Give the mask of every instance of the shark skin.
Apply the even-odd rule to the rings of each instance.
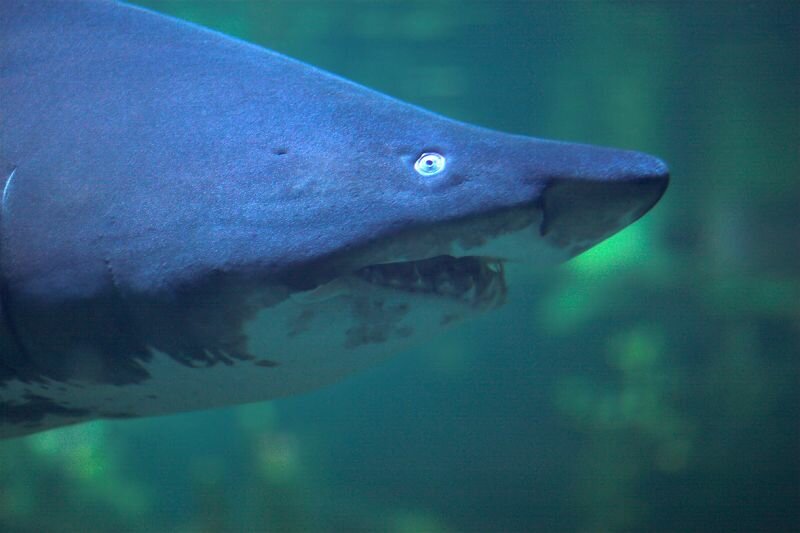
[[[515,284],[505,265],[555,264],[577,255],[638,219],[660,199],[668,184],[668,169],[661,160],[643,153],[511,135],[457,122],[402,102],[271,51],[174,19],[119,3],[5,0],[0,15],[0,291],[0,437],[13,437],[92,419],[140,417],[264,400],[315,389],[381,361],[401,347],[463,319],[499,307]]]

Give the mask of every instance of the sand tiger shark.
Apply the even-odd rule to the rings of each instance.
[[[386,358],[397,348],[465,318],[500,306],[515,282],[506,266],[558,263],[579,254],[638,219],[658,201],[668,185],[668,169],[661,160],[643,153],[506,134],[455,121],[397,100],[285,56],[210,30],[135,7],[107,1],[4,0],[0,9],[0,423],[0,437],[12,437],[92,419],[148,416],[270,399],[318,388]]]

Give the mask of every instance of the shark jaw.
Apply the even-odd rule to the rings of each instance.
[[[433,226],[413,228],[371,244],[359,251],[333,259],[324,271],[329,277],[309,290],[293,293],[292,300],[309,304],[340,296],[345,292],[353,294],[359,293],[387,299],[401,298],[411,306],[444,307],[440,324],[449,324],[463,316],[496,308],[504,304],[508,290],[505,265],[509,261],[551,265],[567,259],[538,236],[543,212],[532,205],[522,209],[512,209],[472,219],[437,224]]]
[[[345,284],[353,291],[359,282],[394,294],[404,293],[421,304],[430,305],[438,300],[445,300],[463,307],[465,311],[484,311],[503,305],[507,292],[506,265],[514,265],[514,276],[524,269],[534,270],[548,267],[568,260],[612,236],[640,218],[658,202],[668,185],[668,171],[663,163],[653,158],[649,172],[609,181],[582,179],[555,180],[544,187],[536,198],[524,204],[463,219],[440,222],[427,226],[421,224],[375,241],[356,252],[349,252],[331,260],[333,283],[323,283],[305,295],[313,299],[337,292],[332,286],[342,288],[341,279],[352,280]]]
[[[497,307],[504,302],[507,290],[504,272],[504,262],[500,259],[478,256],[455,257],[446,255],[420,260],[372,265],[361,268],[353,274],[371,284],[411,293],[418,293],[457,300],[469,306],[484,309]]]
[[[561,216],[564,211],[560,204],[552,201],[550,206],[543,205],[548,199],[522,207],[509,209],[468,220],[439,224],[429,228],[415,229],[374,244],[346,259],[335,261],[337,274],[334,279],[304,293],[303,300],[312,301],[338,294],[345,285],[350,290],[364,290],[366,285],[391,294],[405,293],[412,302],[416,300],[423,305],[431,305],[438,300],[448,300],[450,305],[458,305],[468,312],[483,311],[499,307],[505,302],[507,292],[506,265],[513,263],[515,275],[522,269],[535,270],[561,263],[581,253],[616,233],[643,215],[660,197],[664,186],[656,182],[645,187],[645,194],[641,194],[640,185],[634,188],[636,194],[621,194],[611,209],[604,211],[569,213],[569,217]],[[581,189],[566,199],[580,198]],[[557,201],[564,201],[559,190]]]

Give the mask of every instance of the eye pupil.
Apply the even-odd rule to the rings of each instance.
[[[445,157],[439,153],[427,152],[422,154],[418,159],[414,165],[414,169],[422,176],[433,176],[443,171],[445,167],[446,161]]]

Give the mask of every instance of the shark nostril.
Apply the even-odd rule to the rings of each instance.
[[[657,164],[655,170],[655,174],[660,178],[665,179],[669,179],[669,168],[667,164],[662,160],[656,158]]]
[[[667,182],[669,178],[669,169],[666,163],[662,160],[658,158],[647,154],[634,152],[622,152],[628,155],[629,159],[622,179],[632,181]]]

